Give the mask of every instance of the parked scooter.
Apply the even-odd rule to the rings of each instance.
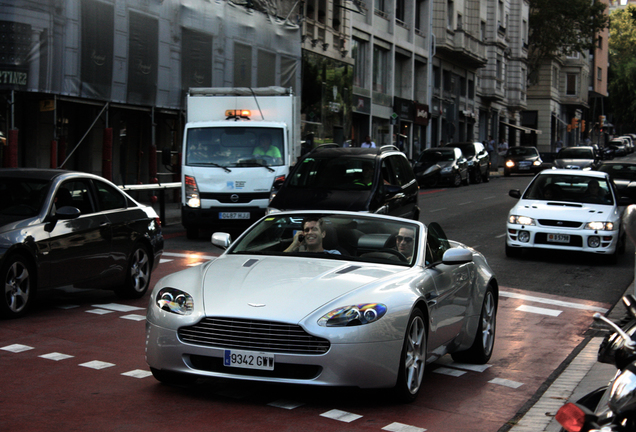
[[[593,316],[595,320],[602,321],[609,326],[614,332],[605,337],[599,348],[598,361],[605,363],[614,364],[617,368],[617,373],[607,386],[602,387],[585,396],[575,403],[568,403],[561,407],[557,413],[556,418],[566,432],[617,432],[636,431],[636,298],[631,294],[623,297],[623,303],[627,309],[627,315],[618,325],[598,313]],[[636,205],[630,205],[623,214],[622,222],[626,232],[632,242],[636,244]]]

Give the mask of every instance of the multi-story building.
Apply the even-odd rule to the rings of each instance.
[[[563,55],[551,60],[546,60],[540,65],[537,82],[528,87],[528,97],[527,110],[522,113],[522,125],[538,129],[543,131],[532,144],[537,146],[541,152],[554,152],[557,148],[557,143],[561,143],[565,146],[579,145],[589,138],[591,142],[599,143],[606,139],[600,131],[598,118],[604,114],[603,101],[607,94],[608,48],[609,31],[605,29],[599,36],[598,44],[591,53],[577,53],[567,56]],[[602,0],[605,4],[609,4],[609,0]]]

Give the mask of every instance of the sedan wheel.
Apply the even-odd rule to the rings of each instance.
[[[28,310],[33,302],[35,293],[35,280],[29,263],[21,255],[17,255],[8,259],[4,265],[1,272],[4,283],[4,295],[3,300],[0,306],[0,313],[3,317],[10,318],[16,318],[25,314]]]
[[[488,286],[484,298],[479,324],[473,345],[468,350],[454,353],[452,354],[452,358],[458,362],[477,364],[483,364],[487,363],[491,356],[493,351],[496,329],[496,320],[497,304],[494,295],[494,291],[491,286]]]
[[[458,187],[461,185],[462,181],[461,176],[459,172],[455,172],[453,176],[453,181],[452,183],[454,187]]]
[[[151,263],[149,255],[145,247],[140,244],[136,244],[134,251],[130,258],[125,282],[122,288],[116,289],[116,293],[123,298],[140,298],[145,294],[150,284],[151,270]]]
[[[426,328],[422,312],[418,309],[415,309],[410,317],[405,337],[401,356],[398,376],[396,385],[394,389],[395,395],[398,399],[404,402],[410,402],[416,399],[418,393],[423,379],[425,367],[426,353]]]
[[[482,182],[482,176],[479,170],[479,168],[478,168],[473,171],[472,183],[479,184]]]

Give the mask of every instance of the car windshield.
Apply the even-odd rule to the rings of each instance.
[[[39,214],[45,198],[49,182],[45,180],[37,179],[13,178],[0,178],[0,215],[10,217],[33,217]]]
[[[620,179],[633,181],[636,180],[636,164],[602,164],[597,170],[608,173],[613,179]]]
[[[332,158],[306,157],[299,165],[291,176],[290,180],[289,187],[294,188],[312,188],[336,190],[367,190],[371,188],[375,182],[375,165],[372,159],[340,157]]]
[[[419,240],[421,235],[419,225],[407,220],[394,220],[371,217],[313,213],[309,214],[295,213],[293,215],[273,214],[264,218],[228,249],[228,254],[249,254],[277,256],[309,256],[317,258],[412,266],[417,258]]]
[[[556,202],[591,204],[614,205],[614,198],[610,187],[608,183],[604,178],[600,178],[588,176],[573,175],[543,174],[536,177],[527,189],[523,197],[525,199],[542,200]]]
[[[475,156],[475,149],[473,144],[464,144],[460,145],[455,145],[455,147],[459,147],[464,155],[467,157],[470,157]]]
[[[247,167],[252,166],[277,166],[283,164],[283,129],[279,128],[249,127],[201,127],[201,128],[188,128],[186,143],[186,165],[191,166]]]
[[[581,148],[572,147],[566,148],[561,150],[558,155],[558,159],[594,159],[594,154],[592,150],[587,148]]]
[[[509,149],[507,155],[510,156],[538,156],[538,152],[535,148],[523,147],[514,147]]]
[[[428,150],[423,152],[420,157],[420,162],[427,163],[425,162],[432,163],[446,161],[452,161],[455,159],[454,154],[454,149],[450,148],[438,148],[440,149]]]

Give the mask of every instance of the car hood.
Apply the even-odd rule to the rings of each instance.
[[[367,190],[354,190],[356,191],[342,190],[312,189],[307,188],[282,188],[277,194],[268,207],[280,210],[335,210],[358,211],[368,211],[368,203],[371,192]]]
[[[521,200],[509,213],[531,217],[535,219],[553,219],[585,222],[612,220],[616,218],[618,214],[615,207],[606,205],[575,203],[560,201],[526,200]]]
[[[594,164],[594,160],[588,159],[557,159],[554,161],[554,165],[559,168],[567,168],[571,167],[575,168],[583,168],[590,167]]]
[[[210,263],[203,277],[203,289],[204,312],[206,316],[221,316],[248,317],[256,319],[285,321],[296,323],[318,308],[349,292],[405,270],[404,268],[360,263],[351,263],[340,260],[324,260],[313,257],[279,257],[232,255],[226,255]],[[374,299],[363,300],[372,302]]]

